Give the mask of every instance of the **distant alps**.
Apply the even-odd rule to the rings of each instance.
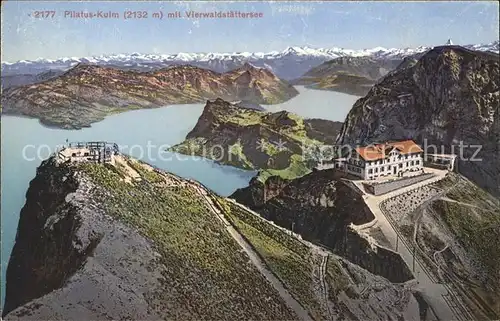
[[[219,72],[225,72],[241,66],[247,61],[258,67],[263,67],[270,70],[282,79],[291,80],[301,76],[310,69],[326,61],[341,57],[369,57],[382,60],[401,60],[405,57],[425,52],[432,48],[422,46],[414,48],[389,48],[379,47],[357,50],[334,47],[329,49],[292,46],[282,51],[260,52],[202,53],[150,54],[133,53],[129,54],[115,54],[86,57],[65,57],[57,59],[48,59],[40,58],[33,60],[22,60],[15,62],[1,62],[2,76],[21,75],[33,75],[50,70],[66,70],[79,63],[94,64],[125,69],[134,69],[144,71],[157,69],[180,64],[189,64]],[[464,45],[465,48],[483,51],[499,52],[499,42],[495,41],[487,44]]]

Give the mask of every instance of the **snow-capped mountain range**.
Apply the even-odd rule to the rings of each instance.
[[[282,51],[263,52],[207,53],[148,54],[133,53],[129,54],[116,54],[87,57],[69,57],[57,59],[49,59],[23,60],[15,62],[2,62],[1,67],[3,76],[26,74],[32,75],[51,70],[65,70],[79,63],[85,63],[129,69],[148,70],[165,67],[176,64],[190,64],[222,72],[238,67],[244,63],[249,62],[256,66],[268,68],[283,79],[293,79],[299,77],[311,68],[331,59],[348,56],[355,57],[370,57],[374,59],[400,59],[429,50],[432,47],[402,48],[404,49],[378,47],[370,49],[354,50],[334,47],[329,49],[304,47],[289,47]],[[465,45],[464,47],[475,50],[499,52],[499,42],[495,41],[489,44]]]

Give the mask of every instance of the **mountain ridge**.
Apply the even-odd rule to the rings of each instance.
[[[268,67],[281,78],[288,80],[297,78],[311,68],[332,59],[344,56],[368,56],[378,59],[385,59],[402,58],[426,51],[433,47],[423,46],[412,48],[388,48],[379,47],[357,50],[334,47],[329,49],[320,48],[316,49],[305,46],[301,47],[289,47],[282,51],[260,52],[206,53],[149,54],[134,53],[130,54],[114,54],[84,57],[66,57],[55,59],[46,59],[40,58],[33,60],[22,60],[14,62],[2,62],[1,66],[3,75],[18,74],[31,74],[52,69],[66,69],[79,62],[100,64],[128,69],[133,68],[144,70],[156,69],[170,65],[185,63],[193,63],[221,72],[227,71],[246,62],[252,62],[261,67]],[[471,49],[499,51],[499,41],[494,41],[487,44],[472,44],[463,46]],[[296,72],[287,71],[283,64],[287,64],[291,59],[304,63]]]
[[[309,55],[324,56],[336,58],[342,56],[387,56],[385,57],[410,55],[418,52],[422,52],[434,48],[431,46],[426,46],[398,48],[390,48],[380,47],[360,49],[349,49],[340,47],[324,48],[311,48],[307,46],[290,46],[282,51],[258,52],[190,52],[189,53],[181,52],[174,54],[144,54],[140,53],[99,55],[83,57],[65,57],[54,59],[48,59],[40,58],[32,60],[21,60],[12,62],[2,61],[2,67],[19,63],[63,62],[74,61],[89,62],[115,58],[125,60],[131,58],[135,58],[144,60],[151,59],[163,60],[170,59],[189,61],[196,59],[201,60],[206,59],[206,60],[218,58],[230,59],[234,57],[251,57],[255,58],[278,57],[288,55],[300,55],[304,56]],[[463,47],[485,51],[498,51],[499,41],[498,40],[488,43],[463,45]]]
[[[233,101],[240,100],[256,103],[270,104],[283,102],[297,95],[298,90],[269,71],[249,64],[224,73],[189,65],[182,65],[144,72],[133,70],[125,70],[92,64],[80,63],[60,75],[46,79],[38,83],[8,88],[2,92],[2,113],[27,116],[37,118],[44,124],[58,127],[80,129],[102,119],[108,115],[134,109],[153,108],[174,104],[200,103],[208,99],[222,98]]]
[[[185,179],[124,155],[115,154],[112,162],[104,164],[88,162],[77,163],[65,162],[53,156],[41,163],[27,191],[25,204],[21,212],[16,241],[7,271],[6,304],[2,316],[6,320],[97,320],[104,316],[109,319],[157,320],[162,319],[201,320],[320,320],[341,318],[347,320],[402,320],[417,321],[419,314],[426,312],[426,305],[418,302],[418,293],[403,284],[395,284],[358,266],[339,256],[306,242],[258,216],[231,200],[217,195],[196,181]],[[364,243],[348,252],[355,256],[355,251],[363,251],[370,246]],[[408,268],[401,266],[401,274],[408,276]]]
[[[364,144],[376,141],[414,139],[423,146],[435,146],[449,154],[453,145],[457,150],[460,142],[466,146],[481,146],[476,157],[482,161],[471,161],[474,148],[465,148],[458,160],[459,170],[465,176],[498,197],[498,177],[500,177],[500,163],[498,159],[498,147],[500,132],[498,120],[500,95],[499,71],[500,59],[498,54],[481,52],[454,45],[439,46],[428,52],[417,61],[396,69],[371,88],[368,94],[356,102],[346,118],[337,144]]]
[[[186,136],[185,140],[169,149],[178,153],[208,158],[221,163],[248,170],[266,170],[260,173],[260,179],[265,180],[267,176],[273,174],[291,178],[303,175],[311,170],[308,163],[309,151],[303,147],[311,148],[323,144],[330,145],[334,143],[342,123],[320,119],[305,119],[293,113],[287,111],[267,112],[247,109],[220,99],[208,101],[196,124]]]

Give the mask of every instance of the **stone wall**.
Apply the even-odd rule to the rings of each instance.
[[[431,198],[439,193],[440,189],[431,184],[429,185],[425,185],[415,189],[391,198],[384,201],[381,205],[381,209],[393,219],[395,223],[401,222],[404,219],[425,201]]]
[[[451,165],[444,164],[440,164],[431,162],[424,162],[424,166],[427,167],[433,168],[441,170],[449,170],[451,167]]]
[[[421,175],[404,178],[399,179],[391,181],[383,182],[379,183],[363,184],[365,189],[369,192],[377,196],[380,195],[385,194],[404,187],[415,184],[424,180],[430,179],[436,175],[432,173],[421,174]]]

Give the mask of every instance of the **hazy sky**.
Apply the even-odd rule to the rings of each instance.
[[[287,46],[340,47],[355,49],[377,47],[410,47],[444,44],[449,37],[457,44],[483,43],[498,40],[499,2],[279,2],[119,2],[66,2],[18,1],[8,0],[2,3],[2,61],[12,61],[41,58],[76,57],[116,53],[156,53],[261,51],[284,50]],[[229,10],[263,12],[263,18],[247,19],[214,19],[206,18],[196,19],[183,18],[159,20],[151,15],[160,10],[164,13],[179,11],[185,16],[185,11],[193,10],[198,12],[225,11]],[[82,19],[64,17],[64,11],[115,12],[121,14],[119,19],[102,18]],[[148,19],[123,19],[123,12],[128,10],[148,12]],[[55,11],[55,16],[47,18],[34,18],[34,12],[39,10]]]

